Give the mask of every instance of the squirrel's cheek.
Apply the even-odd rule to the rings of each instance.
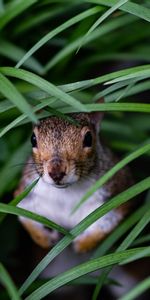
[[[74,173],[76,172],[70,172],[69,175],[68,173],[64,179],[64,183],[71,184],[77,182],[79,180],[79,176],[76,174]]]

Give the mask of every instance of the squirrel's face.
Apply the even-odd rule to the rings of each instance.
[[[36,164],[36,168],[38,172],[46,182],[56,186],[57,187],[65,187],[89,175],[95,165],[96,149],[96,130],[94,124],[92,124],[89,114],[73,114],[72,116],[78,123],[79,121],[79,126],[68,122],[68,121],[55,117],[51,117],[41,120],[39,124],[35,127],[32,135],[31,140],[33,151],[33,157]]]

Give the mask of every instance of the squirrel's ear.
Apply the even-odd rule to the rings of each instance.
[[[104,114],[103,112],[95,111],[97,112],[93,112],[89,114],[90,119],[92,126],[93,124],[96,129],[97,130],[99,129],[100,125],[101,122]],[[104,103],[104,99],[102,98],[101,98],[95,103],[97,104]]]

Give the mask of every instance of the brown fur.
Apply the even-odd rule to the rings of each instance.
[[[78,114],[73,114],[70,116],[80,123],[77,125],[72,124],[65,120],[55,117],[51,117],[40,121],[39,125],[34,127],[34,131],[37,141],[37,147],[33,147],[33,159],[28,160],[32,163],[26,166],[21,184],[16,193],[17,194],[27,185],[30,180],[29,176],[27,175],[29,168],[32,168],[33,172],[38,172],[41,177],[44,173],[44,166],[46,166],[49,174],[53,172],[58,173],[64,172],[64,173],[68,174],[74,169],[79,181],[82,177],[87,178],[94,174],[95,178],[99,178],[115,165],[118,161],[111,151],[99,142],[99,139],[96,127],[97,127],[97,118],[101,119],[102,115],[101,113],[89,114],[82,113]],[[130,172],[128,168],[124,168],[117,173],[104,185],[110,198],[124,190],[132,184]],[[75,249],[80,252],[83,252],[91,249],[96,246],[96,244],[104,238],[108,234],[97,231],[90,235],[81,237],[75,241]],[[24,222],[24,227],[28,230],[34,241],[36,242],[45,248],[50,246],[50,242],[48,240],[47,232],[42,231],[34,227],[31,222],[28,220]],[[92,147],[83,147],[83,143],[84,137],[87,131],[91,132],[93,140]],[[118,212],[120,211],[123,217],[127,214],[130,208],[128,203],[118,207]],[[33,161],[36,163],[32,165]],[[34,177],[32,173],[32,178]]]
[[[43,164],[43,162],[52,160],[53,158],[57,158],[61,159],[62,163],[60,167],[60,171],[67,171],[67,174],[71,168],[77,163],[79,167],[76,166],[78,175],[84,173],[86,176],[93,165],[94,167],[95,161],[95,156],[96,138],[96,134],[94,129],[90,122],[90,119],[87,114],[73,114],[75,120],[80,121],[80,126],[73,125],[67,121],[53,117],[42,120],[38,126],[33,129],[37,139],[37,143],[38,147],[33,149],[33,156],[35,161],[41,165],[39,166],[37,164],[37,171],[42,175],[43,171],[41,164]],[[91,148],[87,148],[83,149],[83,141],[85,133],[90,130],[92,134],[93,138],[93,145]],[[49,163],[49,173],[52,167],[51,163]]]

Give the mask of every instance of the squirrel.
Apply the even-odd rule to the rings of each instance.
[[[101,141],[99,137],[99,129],[103,116],[103,112],[93,112],[89,113],[76,113],[68,114],[68,116],[75,120],[75,124],[56,116],[51,116],[41,120],[34,126],[31,141],[33,154],[28,160],[23,172],[23,175],[19,186],[14,195],[16,195],[23,191],[25,187],[32,183],[36,178],[40,177],[39,181],[29,194],[18,204],[18,206],[41,215],[70,230],[89,214],[113,196],[123,191],[132,184],[132,178],[129,168],[125,167],[117,172],[104,186],[100,188],[85,202],[81,206],[74,214],[71,214],[72,210],[78,202],[92,185],[102,176],[117,163],[118,159]],[[88,251],[92,249],[99,243],[117,226],[130,210],[129,202],[109,212],[90,226],[73,241],[74,250],[80,253]],[[34,241],[40,246],[44,248],[51,248],[60,238],[58,231],[50,230],[39,223],[20,216],[19,219]]]

